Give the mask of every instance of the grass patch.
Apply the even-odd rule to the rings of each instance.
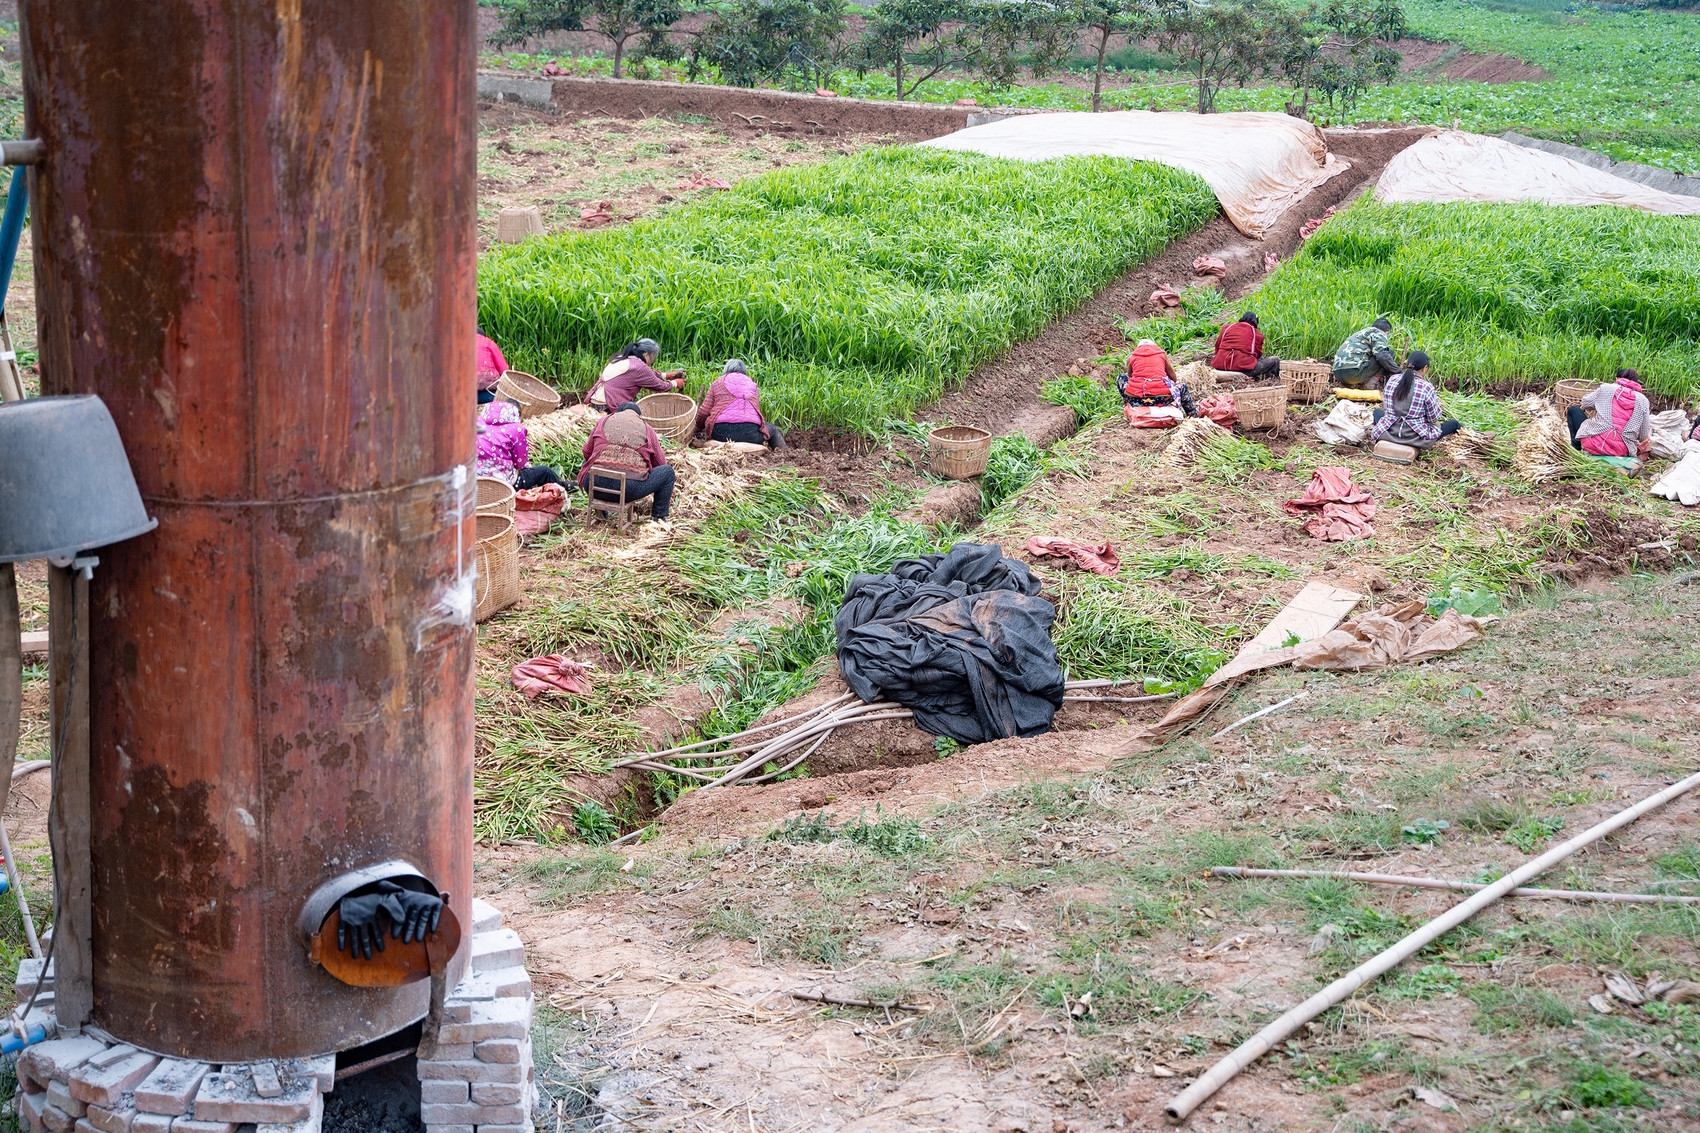
[[[1060,660],[1071,679],[1121,678],[1143,676],[1194,685],[1225,662],[1231,639],[1198,619],[1187,602],[1145,585],[1092,576],[1063,576],[1058,582],[1062,600],[1053,636]]]
[[[763,386],[763,409],[784,425],[832,426],[874,434],[882,423],[932,401],[979,363],[1080,303],[1122,272],[1217,215],[1216,200],[1202,180],[1170,168],[1109,158],[1072,158],[1033,163],[907,147],[889,147],[746,179],[734,189],[609,231],[564,234],[491,249],[480,262],[480,323],[518,367],[580,390],[619,345],[645,335],[660,340],[669,359],[687,361],[697,393],[726,356],[744,357]]]
[[[1507,987],[1496,984],[1481,984],[1464,988],[1463,994],[1477,1006],[1474,1024],[1478,1030],[1490,1035],[1521,1032],[1536,1028],[1568,1027],[1575,1020],[1575,1014],[1569,1003],[1544,989],[1525,987]]]
[[[1684,218],[1655,216],[1620,208],[1557,208],[1537,205],[1381,204],[1366,198],[1331,220],[1294,260],[1282,266],[1262,289],[1260,304],[1274,350],[1285,355],[1327,357],[1350,334],[1383,313],[1393,316],[1401,349],[1421,347],[1436,358],[1439,377],[1467,389],[1508,381],[1545,385],[1566,377],[1607,380],[1624,364],[1638,368],[1651,391],[1682,399],[1693,395],[1700,362],[1700,232]],[[1486,407],[1453,398],[1459,407],[1486,424]]]
[[[1041,398],[1049,403],[1073,409],[1080,427],[1111,420],[1121,414],[1122,399],[1117,391],[1090,377],[1067,375],[1045,382],[1041,391]]]

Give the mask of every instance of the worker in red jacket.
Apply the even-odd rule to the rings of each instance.
[[[1124,416],[1137,427],[1164,427],[1178,423],[1184,417],[1198,415],[1188,386],[1180,381],[1166,352],[1151,339],[1142,339],[1129,357],[1126,370],[1116,381],[1124,403]]]
[[[1264,336],[1258,329],[1258,319],[1254,312],[1246,311],[1238,321],[1225,326],[1217,337],[1211,365],[1215,370],[1242,372],[1254,378],[1279,374],[1280,358],[1272,356],[1262,357]]]

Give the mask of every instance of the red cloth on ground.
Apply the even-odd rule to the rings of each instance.
[[[1209,256],[1198,256],[1193,262],[1193,268],[1196,275],[1220,278],[1225,278],[1227,268],[1225,262],[1220,258]]]
[[[1210,419],[1217,424],[1232,429],[1237,422],[1237,406],[1232,394],[1223,393],[1209,396],[1198,402],[1196,407],[1200,416]]]
[[[517,491],[515,495],[515,513],[513,518],[516,531],[522,537],[543,533],[561,515],[566,505],[567,492],[560,484],[546,483],[533,488]]]
[[[528,697],[534,699],[546,693],[559,691],[583,696],[591,694],[592,688],[588,675],[588,666],[558,654],[529,659],[519,664],[512,671],[514,687]]]
[[[1132,428],[1167,428],[1177,426],[1184,418],[1184,412],[1177,406],[1157,406],[1123,405],[1124,418]]]
[[[1256,366],[1261,356],[1265,336],[1249,323],[1236,321],[1223,328],[1216,339],[1215,350],[1211,363],[1212,369],[1230,371],[1250,371]]]
[[[1149,301],[1153,306],[1173,308],[1178,308],[1183,304],[1180,295],[1169,286],[1163,285],[1153,291]]]
[[[1101,575],[1115,575],[1119,570],[1120,560],[1110,543],[1096,544],[1086,544],[1060,537],[1033,537],[1024,546],[1025,553],[1038,557],[1057,557],[1069,559],[1079,568]]]
[[[1349,469],[1337,466],[1318,468],[1314,472],[1302,498],[1285,502],[1284,509],[1291,515],[1310,515],[1303,526],[1310,536],[1327,541],[1343,541],[1376,535],[1371,521],[1376,511],[1372,494],[1351,484]]]

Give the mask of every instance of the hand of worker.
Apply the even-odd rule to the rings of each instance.
[[[363,955],[364,959],[371,960],[374,949],[382,953],[385,947],[383,935],[377,926],[377,914],[393,896],[402,892],[401,887],[390,881],[377,882],[368,892],[342,898],[339,904],[339,923],[337,935],[337,947],[339,951],[346,950],[352,955]]]
[[[664,376],[671,380],[682,383],[686,376],[686,372],[683,368],[667,372]]]
[[[672,384],[676,390],[683,390],[686,384],[686,380],[682,377],[673,379]]]
[[[391,920],[391,935],[400,939],[404,944],[424,940],[429,933],[436,931],[444,903],[444,897],[411,890],[402,890],[387,897],[383,906]]]

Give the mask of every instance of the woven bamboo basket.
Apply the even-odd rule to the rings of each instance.
[[[1239,424],[1244,429],[1270,429],[1279,425],[1284,417],[1288,395],[1285,385],[1273,386],[1233,391]]]
[[[562,400],[561,394],[534,376],[520,371],[510,369],[503,374],[495,389],[499,396],[510,398],[519,404],[522,420],[551,412],[560,407]]]
[[[964,480],[983,475],[987,469],[992,436],[988,431],[970,426],[946,426],[935,429],[929,434],[930,448],[929,464],[934,472],[949,479]]]
[[[520,597],[518,543],[518,535],[511,516],[485,513],[475,516],[477,534],[474,551],[475,575],[475,620],[481,622],[515,603]]]
[[[638,401],[639,412],[661,437],[683,444],[688,442],[695,431],[697,407],[695,400],[685,394],[663,392],[646,396]]]
[[[1332,375],[1331,363],[1308,360],[1292,362],[1283,360],[1280,364],[1280,379],[1287,390],[1289,401],[1299,403],[1312,403],[1321,401],[1329,395]]]
[[[512,516],[515,511],[515,489],[503,481],[493,477],[479,476],[476,483],[477,493],[476,511],[479,515],[489,514]]]
[[[1555,402],[1561,412],[1572,406],[1580,405],[1584,397],[1603,383],[1581,379],[1566,379],[1556,382],[1554,394]]]
[[[497,241],[504,243],[519,243],[531,237],[543,235],[545,230],[540,208],[536,206],[528,207],[511,207],[502,209],[498,218]]]

